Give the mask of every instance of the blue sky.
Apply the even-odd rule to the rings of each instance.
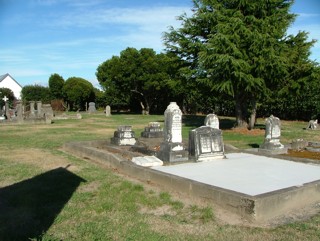
[[[152,48],[158,52],[162,51],[164,47],[162,43],[162,33],[168,30],[168,26],[178,26],[179,22],[175,18],[185,12],[189,13],[192,6],[192,0],[0,0],[0,75],[7,73],[11,74],[22,86],[37,84],[46,86],[51,74],[58,73],[66,79],[75,76],[85,78],[94,84],[94,86],[99,87],[95,74],[97,66],[114,55],[118,55],[121,51],[128,47],[134,47],[138,49],[145,47]],[[309,38],[319,40],[312,49],[311,59],[320,62],[320,0],[296,0],[291,12],[299,14],[293,26],[288,30],[288,34],[296,34],[300,29],[309,32]]]

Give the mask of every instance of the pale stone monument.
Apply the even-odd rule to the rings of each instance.
[[[318,120],[317,119],[315,120],[311,120],[309,121],[307,129],[316,130],[318,126]]]
[[[88,111],[90,114],[93,113],[97,112],[96,111],[96,107],[94,102],[89,102],[89,106]]]
[[[107,117],[110,116],[111,116],[111,107],[108,105],[107,104],[105,111]]]
[[[114,132],[114,137],[111,138],[111,143],[117,145],[133,145],[136,143],[135,134],[133,130],[132,132],[132,126],[118,126],[117,131]]]
[[[8,119],[10,117],[9,112],[9,105],[8,100],[9,100],[5,95],[3,99],[3,100],[5,103],[5,110],[4,110],[6,118]]]
[[[22,103],[21,101],[17,101],[16,104],[17,119],[18,123],[22,123],[23,121],[23,108]]]
[[[175,102],[171,102],[168,106],[164,113],[165,118],[164,127],[164,140],[160,146],[160,151],[158,152],[158,156],[162,161],[169,162],[173,162],[188,161],[188,153],[184,149],[182,141],[182,113],[179,107]]]
[[[219,120],[217,115],[213,114],[208,114],[205,119],[204,124],[206,126],[213,127],[211,128],[219,129]]]
[[[145,127],[143,132],[141,132],[141,137],[148,138],[159,138],[163,137],[163,127],[162,129],[159,122],[150,122],[147,127]]]
[[[194,129],[189,132],[189,159],[194,160],[198,162],[202,161],[206,161],[214,159],[218,159],[225,158],[224,150],[224,146],[222,136],[222,130],[208,126],[201,126],[201,127]]]
[[[47,124],[51,124],[52,122],[52,120],[54,116],[52,106],[49,104],[43,104],[42,106],[42,110],[41,110],[44,116],[45,120],[45,121]]]
[[[37,115],[38,117],[42,117],[42,113],[43,114],[41,110],[42,110],[42,102],[40,101],[38,101],[36,102],[37,106]]]
[[[29,102],[30,106],[30,115],[28,116],[32,117],[35,117],[35,101],[31,101]]]
[[[266,119],[266,123],[265,136],[264,143],[260,146],[259,151],[268,154],[282,154],[287,153],[287,148],[286,148],[280,143],[281,131],[281,124],[280,119],[271,115],[270,117]]]

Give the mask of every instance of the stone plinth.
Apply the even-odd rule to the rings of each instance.
[[[114,137],[111,138],[111,143],[117,145],[133,145],[136,143],[135,134],[133,130],[132,132],[132,126],[118,126],[117,131],[114,132]]]
[[[141,132],[141,137],[148,138],[160,138],[164,136],[163,134],[163,130],[160,125],[160,123],[156,122],[150,122],[148,126],[146,127],[145,128],[143,132]]]

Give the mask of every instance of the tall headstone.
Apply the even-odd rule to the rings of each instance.
[[[194,129],[189,132],[189,159],[199,162],[202,161],[206,161],[214,159],[218,159],[225,158],[224,150],[224,146],[222,136],[222,130],[208,126],[201,126],[201,127]]]
[[[97,112],[96,111],[95,103],[93,102],[89,102],[89,106],[88,111],[90,114],[93,113]]]
[[[42,107],[42,112],[45,118],[45,120],[47,124],[51,124],[52,123],[53,115],[54,117],[53,110],[50,104],[43,104]]]
[[[35,101],[31,101],[29,102],[30,106],[30,117],[35,117]]]
[[[17,101],[16,104],[17,119],[18,123],[22,123],[23,121],[23,108],[22,103],[21,101]]]
[[[107,117],[110,116],[111,116],[111,107],[108,105],[107,104],[105,112]]]
[[[212,128],[219,129],[219,120],[217,115],[213,114],[208,114],[205,119],[204,124],[206,126],[208,126]]]
[[[37,106],[37,115],[38,117],[42,117],[42,113],[43,115],[42,110],[42,102],[40,101],[38,101],[36,102]]]
[[[111,143],[117,145],[133,145],[136,143],[135,134],[133,130],[132,132],[132,126],[118,126],[117,131],[114,132],[114,137],[111,138]]]
[[[10,117],[9,108],[9,104],[8,100],[9,100],[5,95],[3,99],[3,100],[5,103],[5,114],[7,119],[11,118]]]
[[[148,138],[159,138],[163,137],[163,129],[161,127],[159,122],[150,122],[147,127],[145,127],[143,132],[141,132],[141,137]]]
[[[169,162],[173,162],[188,161],[188,153],[184,149],[182,141],[182,113],[179,107],[175,102],[171,102],[165,111],[164,115],[165,119],[164,126],[164,140],[160,146],[160,151],[158,152],[158,156],[162,161]]]
[[[281,124],[280,119],[271,115],[270,117],[265,120],[266,129],[265,130],[265,136],[264,143],[260,146],[259,151],[260,152],[267,154],[282,154],[287,153],[287,149],[284,145],[280,143],[281,131]]]

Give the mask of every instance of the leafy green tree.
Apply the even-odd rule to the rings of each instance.
[[[12,90],[8,88],[0,88],[0,108],[4,106],[5,105],[5,101],[4,103],[3,99],[5,95],[8,99],[10,108],[11,107],[13,107],[13,103],[15,99],[16,99]]]
[[[289,50],[288,46],[290,41],[286,37],[286,31],[295,18],[294,14],[288,12],[294,0],[275,0],[271,1],[259,0],[194,0],[193,16],[189,17],[184,14],[179,18],[182,23],[182,27],[178,29],[171,28],[164,36],[166,46],[168,51],[177,55],[187,63],[190,70],[187,74],[190,78],[200,82],[212,91],[231,96],[235,102],[235,113],[238,127],[247,125],[251,113],[250,127],[254,124],[257,107],[257,103],[270,94],[271,89],[280,86],[288,75],[289,60],[287,58]]]
[[[65,82],[63,78],[63,77],[56,73],[54,74],[52,74],[49,78],[48,83],[51,95],[53,99],[62,99],[63,97],[63,95],[62,90]]]
[[[23,87],[21,91],[23,101],[41,101],[44,103],[50,103],[51,98],[50,93],[50,91],[48,87],[44,87],[39,85],[27,85]]]
[[[63,92],[64,98],[68,103],[70,105],[70,109],[73,110],[81,110],[85,109],[85,103],[90,101],[94,101],[95,98],[94,93],[94,88],[92,84],[88,81],[82,78],[78,77],[71,77],[66,80],[66,81],[63,87]]]
[[[166,99],[169,93],[168,88],[168,83],[171,78],[169,69],[172,68],[171,63],[171,59],[165,54],[156,54],[154,50],[145,48],[138,50],[134,48],[127,48],[120,53],[120,56],[114,56],[100,65],[97,69],[96,75],[99,82],[103,87],[107,94],[109,103],[114,105],[122,103],[125,104],[133,103],[135,99],[140,104],[141,108],[144,113],[149,113],[152,107]]]

